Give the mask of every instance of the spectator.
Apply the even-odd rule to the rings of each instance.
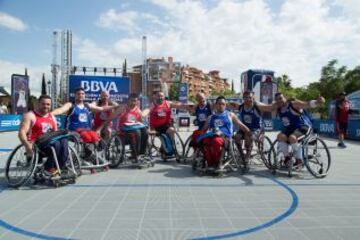
[[[5,103],[3,102],[5,101],[1,101],[0,108],[0,114],[8,114],[8,109]]]
[[[344,143],[344,138],[346,137],[348,125],[349,114],[355,113],[356,111],[357,110],[350,109],[350,102],[347,100],[345,92],[341,92],[336,101],[335,115],[336,125],[337,132],[339,141],[338,146],[338,147],[342,148],[346,148],[346,146]]]

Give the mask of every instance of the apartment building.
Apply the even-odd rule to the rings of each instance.
[[[181,81],[188,83],[189,89],[189,95],[195,96],[199,92],[203,93],[207,96],[211,95],[214,91],[219,92],[224,91],[230,89],[230,85],[227,80],[220,77],[220,72],[217,70],[210,71],[209,73],[205,73],[201,70],[187,65],[182,68],[181,77]]]

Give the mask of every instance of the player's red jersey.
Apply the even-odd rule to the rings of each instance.
[[[31,129],[31,131],[29,135],[29,140],[31,141],[35,141],[42,135],[50,131],[53,131],[57,129],[57,125],[56,121],[54,117],[51,113],[47,114],[44,116],[42,116],[35,111],[33,111],[33,112],[35,116],[35,122]]]
[[[93,127],[96,129],[101,126],[101,124],[107,120],[108,120],[108,119],[111,115],[112,114],[112,110],[108,110],[110,111],[102,112],[96,112],[94,115]],[[110,122],[108,126],[110,127],[112,126],[112,122]]]
[[[139,107],[138,108],[137,106],[132,109],[127,108],[125,112],[120,115],[118,122],[118,130],[120,130],[127,124],[132,124],[136,123],[141,122],[142,118],[141,117],[141,113]]]
[[[171,121],[171,114],[170,103],[169,105],[168,101],[164,101],[163,103],[159,105],[153,104],[153,105],[150,112],[150,126],[151,128],[155,128],[166,125],[170,125]]]

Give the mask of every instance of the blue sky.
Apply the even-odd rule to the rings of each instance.
[[[334,58],[339,59],[340,63],[352,67],[359,64],[360,40],[360,2],[355,0],[255,0],[239,1],[235,0],[217,1],[213,0],[205,1],[145,0],[132,1],[98,0],[0,0],[0,85],[10,86],[10,77],[13,72],[22,73],[24,67],[28,66],[34,93],[40,89],[40,78],[42,71],[50,78],[52,30],[70,29],[74,35],[73,48],[73,64],[80,66],[120,66],[126,57],[130,66],[141,63],[141,37],[145,34],[148,38],[148,57],[174,56],[175,61],[194,66],[207,71],[214,69],[220,70],[221,76],[238,81],[241,71],[251,68],[273,69],[278,75],[285,74],[289,75],[295,86],[302,86],[319,79],[321,67]]]

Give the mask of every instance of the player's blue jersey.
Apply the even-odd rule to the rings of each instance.
[[[210,118],[209,123],[209,128],[212,129],[218,128],[225,136],[229,138],[232,137],[233,133],[233,123],[230,117],[230,112],[226,110],[224,112],[220,113],[215,113],[208,118]]]
[[[68,129],[73,131],[79,128],[90,129],[91,127],[91,113],[88,107],[85,105],[82,107],[79,106],[75,104],[72,110],[67,119],[67,127]]]

